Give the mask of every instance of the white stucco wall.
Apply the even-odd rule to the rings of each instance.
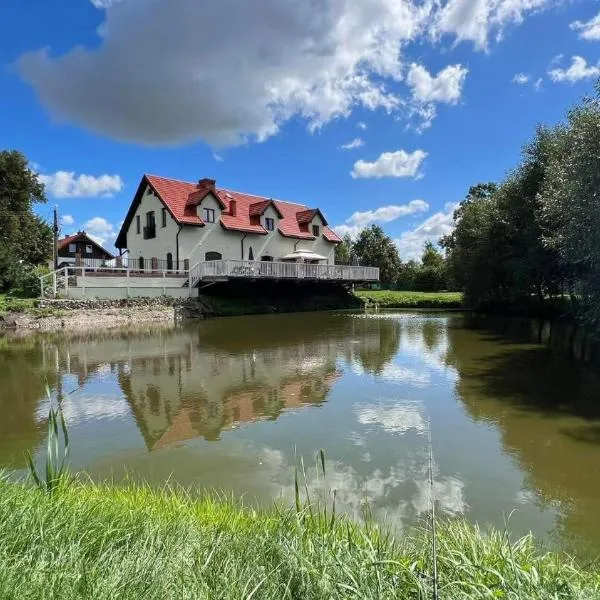
[[[179,261],[190,259],[190,268],[198,262],[205,260],[206,252],[218,252],[227,260],[248,260],[251,247],[255,261],[266,255],[271,256],[276,261],[296,250],[309,250],[326,257],[328,264],[334,264],[335,246],[322,236],[323,222],[318,214],[308,228],[312,231],[312,224],[320,226],[320,236],[315,240],[300,240],[282,236],[278,230],[278,216],[274,208],[270,205],[261,218],[261,225],[266,226],[266,218],[273,218],[275,222],[274,230],[265,235],[246,234],[242,232],[226,230],[220,225],[221,209],[216,197],[208,195],[198,208],[198,215],[204,219],[204,208],[212,208],[215,212],[215,223],[208,223],[203,227],[184,225],[179,235]],[[127,244],[130,260],[158,258],[164,261],[170,251],[175,262],[177,258],[177,234],[180,228],[167,210],[167,226],[162,228],[162,202],[147,189],[144,194],[127,232]],[[143,231],[146,221],[146,214],[149,210],[155,212],[156,238],[144,240]],[[140,216],[141,224],[140,234],[136,233],[136,216]],[[242,237],[244,240],[242,257]]]
[[[176,261],[176,238],[179,226],[167,210],[167,226],[162,228],[162,215],[163,203],[155,196],[151,194],[149,188],[147,188],[138,207],[127,232],[127,244],[130,260],[142,257],[146,259],[156,258],[166,260],[167,253],[172,253],[173,260]],[[143,231],[146,221],[146,214],[150,211],[155,211],[156,237],[152,239],[144,240]],[[140,216],[141,223],[139,235],[136,232],[136,216]],[[180,260],[184,260],[185,256],[180,255]]]

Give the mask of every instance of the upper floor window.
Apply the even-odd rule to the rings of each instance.
[[[313,225],[312,228],[312,232],[313,236],[318,237],[320,234],[320,227],[317,225]]]
[[[272,218],[267,218],[269,217],[265,218],[265,228],[269,231],[273,231],[274,229],[274,219]]]
[[[70,244],[69,245],[69,252],[71,253],[75,253],[76,251],[76,244],[72,243]]]
[[[144,239],[152,239],[156,237],[155,215],[154,211],[150,211],[146,213],[146,225],[144,228]]]
[[[93,252],[93,248],[91,244],[86,244],[85,248],[86,254],[92,254]]]
[[[162,209],[161,216],[161,225],[163,228],[167,226],[167,212],[166,208],[163,207]]]
[[[215,221],[215,210],[210,208],[204,208],[204,221],[208,223],[214,223]]]
[[[139,234],[140,234],[141,230],[141,219],[140,215],[137,215],[136,218],[136,233]]]

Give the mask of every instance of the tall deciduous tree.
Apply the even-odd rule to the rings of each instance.
[[[456,226],[453,232],[439,241],[447,252],[448,266],[453,280],[459,289],[464,290],[467,301],[472,304],[495,302],[503,298],[508,288],[508,273],[499,257],[505,255],[505,227],[499,217],[497,200],[495,196],[498,189],[496,183],[483,183],[470,188],[466,198],[455,211],[454,218]]]
[[[17,151],[0,151],[0,289],[11,289],[24,267],[44,263],[52,254],[52,231],[49,225],[33,212],[34,204],[46,202],[43,184],[39,181],[37,176],[28,166],[28,162],[24,155]]]
[[[561,130],[561,137],[555,141],[548,167],[548,174],[539,196],[543,209],[546,225],[552,225],[545,232],[545,239],[549,247],[557,252],[569,279],[576,282],[575,297],[581,301],[580,311],[585,321],[600,330],[600,86],[599,82],[596,97],[587,99],[569,112],[566,126]]]
[[[401,262],[396,245],[390,237],[384,233],[383,229],[377,225],[373,225],[363,230],[354,244],[353,249],[361,265],[379,267],[380,271],[380,281],[385,284],[391,284],[395,282],[399,274],[401,267]]]
[[[349,234],[347,234],[342,238],[342,242],[336,245],[335,250],[335,263],[342,265],[348,265],[351,263],[351,259],[353,250],[353,245],[352,240]]]

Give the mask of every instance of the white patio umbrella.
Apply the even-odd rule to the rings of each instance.
[[[320,255],[311,251],[305,250],[297,250],[283,257],[283,260],[328,260],[325,256]]]

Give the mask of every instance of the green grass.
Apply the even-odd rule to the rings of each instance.
[[[458,292],[429,292],[407,291],[377,290],[371,291],[357,291],[356,294],[362,301],[368,304],[378,304],[380,308],[434,308],[438,309],[459,308],[463,306],[462,302],[463,300],[462,293]]]
[[[224,498],[193,499],[181,490],[154,491],[144,486],[121,488],[63,480],[53,494],[2,479],[0,483],[0,598],[29,599],[193,599],[371,599],[432,598],[430,536],[426,529],[398,539],[369,521],[361,526],[315,506],[259,512],[245,509]],[[440,599],[502,598],[507,599],[600,599],[600,576],[596,571],[582,569],[566,555],[540,554],[530,536],[510,544],[502,532],[486,534],[462,521],[447,521],[438,524],[438,563]]]
[[[12,312],[19,313],[29,311],[35,307],[37,303],[36,299],[24,298],[18,298],[12,297],[3,293],[0,293],[0,314]]]

